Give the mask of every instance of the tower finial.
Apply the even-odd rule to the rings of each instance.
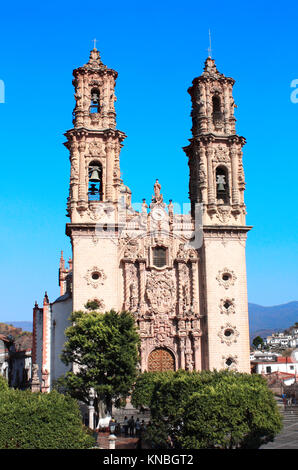
[[[95,39],[97,38],[93,39],[94,44],[94,48],[96,51],[96,45],[97,39]]]
[[[212,55],[211,40],[211,33],[209,28],[209,42],[208,53],[208,57],[210,57],[211,59]]]

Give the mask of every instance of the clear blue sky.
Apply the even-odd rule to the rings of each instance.
[[[52,302],[59,294],[57,277],[60,249],[64,250],[66,258],[71,254],[70,243],[65,231],[69,173],[69,160],[63,133],[72,127],[73,94],[72,69],[86,63],[95,36],[104,63],[119,72],[116,90],[118,128],[128,135],[121,153],[121,169],[125,183],[133,190],[133,201],[150,200],[155,179],[159,178],[165,198],[184,203],[188,196],[188,164],[182,148],[191,136],[191,103],[187,90],[194,78],[202,73],[208,46],[208,29],[211,29],[213,56],[220,72],[235,78],[234,95],[237,106],[237,132],[248,140],[244,150],[244,166],[247,184],[246,197],[248,225],[255,226],[248,236],[247,249],[248,301],[266,305],[279,304],[298,299],[297,286],[298,245],[297,241],[298,135],[298,103],[291,103],[291,82],[298,78],[297,28],[298,11],[293,2],[250,1],[244,2],[159,1],[107,1],[73,2],[15,2],[1,6],[0,54],[0,78],[5,84],[5,103],[0,104],[1,206],[1,280],[0,321],[15,320],[31,320],[34,301],[41,303],[46,289]]]

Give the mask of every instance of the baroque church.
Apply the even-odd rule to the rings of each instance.
[[[210,56],[206,60],[202,74],[194,79],[188,91],[191,98],[192,135],[187,146],[183,148],[188,160],[190,212],[180,214],[175,211],[173,201],[165,202],[160,181],[154,181],[152,200],[147,204],[145,198],[137,209],[132,202],[132,192],[121,179],[120,154],[126,134],[116,128],[115,91],[117,72],[103,64],[98,50],[93,48],[88,63],[74,70],[75,107],[73,113],[73,128],[65,133],[70,162],[70,179],[67,212],[70,221],[65,226],[72,245],[72,257],[66,265],[62,252],[59,267],[60,297],[51,303],[46,293],[41,308],[36,302],[33,311],[33,362],[44,392],[51,390],[53,382],[68,370],[59,358],[65,341],[64,333],[72,311],[85,310],[87,302],[96,302],[99,311],[128,310],[134,315],[141,339],[141,371],[228,369],[249,373],[249,332],[245,249],[247,232],[251,229],[245,222],[246,210],[244,199],[245,182],[242,160],[242,149],[246,140],[236,134],[234,110],[236,106],[232,94],[234,79],[221,74]]]

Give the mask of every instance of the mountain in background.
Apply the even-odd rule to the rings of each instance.
[[[11,321],[10,324],[0,322],[0,334],[4,335],[5,336],[10,336],[12,337],[17,351],[32,349],[32,332],[27,331],[23,331],[21,327],[18,327],[12,326]],[[16,324],[19,323],[25,323],[25,324],[29,323],[30,325],[30,322],[15,322]]]
[[[271,335],[273,332],[282,331],[288,328],[298,322],[298,301],[294,301],[281,305],[266,307],[252,303],[248,303],[250,337],[251,341],[257,336],[265,337]],[[12,325],[17,328],[20,328],[24,331],[32,332],[32,322],[28,321],[11,321],[3,323],[10,325]]]
[[[251,340],[257,336],[265,337],[273,333],[273,332],[282,331],[294,325],[298,320],[298,301],[293,301],[285,304],[274,306],[266,307],[251,303],[248,303],[249,315],[250,336]]]
[[[21,328],[24,332],[32,332],[33,330],[33,322],[31,321],[5,321],[1,323],[5,323],[7,325],[11,325],[17,328]]]

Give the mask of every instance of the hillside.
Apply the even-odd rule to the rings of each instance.
[[[5,321],[2,323],[9,325],[22,329],[24,331],[28,332],[32,332],[33,328],[33,324],[32,321],[12,321],[8,320],[10,321]]]
[[[23,331],[22,328],[17,328],[9,324],[4,323],[0,323],[0,334],[2,334],[6,336],[10,335],[14,338],[16,350],[22,350],[31,349],[32,347],[32,333],[27,331]]]
[[[259,335],[263,337],[269,335],[273,332],[282,331],[298,322],[298,301],[293,301],[285,304],[274,306],[266,307],[251,303],[248,304],[249,312],[249,317],[250,333],[251,339]]]

